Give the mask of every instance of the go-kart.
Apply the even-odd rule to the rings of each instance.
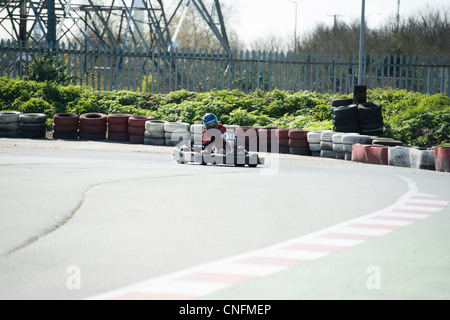
[[[237,144],[236,134],[229,132],[225,132],[220,137],[205,147],[201,141],[194,141],[191,139],[190,143],[178,146],[173,149],[172,156],[173,160],[180,164],[197,163],[204,165],[210,164],[215,165],[242,166],[256,167],[264,164],[264,158],[262,158],[256,153],[249,153],[244,147]]]

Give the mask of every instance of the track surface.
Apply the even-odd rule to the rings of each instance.
[[[243,168],[175,164],[170,158],[171,148],[88,142],[65,142],[0,139],[0,299],[165,299],[450,299],[450,255],[447,244],[450,240],[450,181],[448,173],[361,164],[345,161],[286,155],[271,158],[267,167]]]

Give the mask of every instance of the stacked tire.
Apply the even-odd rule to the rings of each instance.
[[[290,140],[289,136],[289,132],[294,129],[288,129],[280,128],[276,130],[276,137],[278,138],[279,146],[279,152],[282,154],[290,154],[291,152],[289,141]],[[308,146],[308,150],[309,152],[309,148]]]
[[[366,135],[362,135],[355,133],[348,133],[344,135],[342,135],[342,140],[343,148],[345,152],[345,160],[352,160],[352,153],[353,145],[358,144],[364,144],[362,145],[372,144],[372,137]]]
[[[59,113],[54,115],[53,120],[53,139],[73,140],[78,139],[79,121],[79,117],[77,114],[65,113]]]
[[[436,147],[433,149],[435,160],[435,167],[436,171],[443,172],[450,172],[450,147]]]
[[[252,152],[257,152],[259,147],[259,137],[258,132],[259,128],[258,127],[246,126],[238,126],[240,127],[236,127],[235,132],[236,137],[238,146],[243,146],[247,151]]]
[[[322,130],[318,130],[320,131],[311,131],[307,133],[307,139],[309,146],[310,151],[312,156],[316,157],[320,157],[320,153],[321,149],[320,150],[321,134]]]
[[[19,118],[22,113],[20,112],[14,111],[11,111],[7,112],[0,112],[0,138],[18,138],[19,136],[19,129],[20,127],[19,122]]]
[[[197,146],[195,145],[201,146],[202,144],[202,138],[204,127],[204,125],[199,123],[196,123],[190,126],[191,144],[193,146]],[[228,132],[234,132],[236,126],[232,127],[225,126]]]
[[[354,104],[352,99],[342,99],[338,100],[332,100],[332,114],[333,130],[337,132],[346,132],[348,133],[359,132],[358,105]]]
[[[38,139],[42,139],[46,137],[46,122],[47,118],[45,114],[39,113],[30,113],[26,114],[19,115],[19,137],[21,138]]]
[[[362,103],[357,106],[358,110],[359,130],[360,134],[364,135],[368,135],[377,136],[383,133],[384,124],[381,104],[370,102]]]
[[[145,139],[146,123],[148,121],[155,120],[155,118],[150,116],[132,116],[128,118],[128,126],[129,142],[133,144],[143,144],[145,143]]]
[[[336,133],[330,130],[324,130],[321,132],[320,145],[320,157],[326,158],[330,158],[334,159],[336,156],[335,152],[333,149],[333,142],[332,137]]]
[[[340,160],[344,160],[347,158],[352,158],[348,156],[348,154],[352,154],[352,145],[350,144],[344,144],[343,141],[343,136],[350,133],[347,133],[338,132],[334,134],[333,133],[332,140],[333,146],[333,150],[335,154],[335,158]]]
[[[188,144],[191,139],[190,127],[190,123],[176,122],[166,122],[164,126],[165,134],[165,146],[176,146],[180,144]]]
[[[434,151],[431,149],[425,148],[413,147],[410,152],[410,162],[411,168],[420,169],[431,170],[435,171],[435,162]]]
[[[165,135],[165,131],[164,127],[166,122],[165,121],[157,120],[149,120],[145,122],[144,143],[146,145],[164,146],[166,142]]]
[[[110,114],[107,116],[108,130],[108,140],[113,141],[125,142],[129,141],[129,134],[128,130],[129,124],[128,125],[129,119],[132,115],[130,114]]]
[[[306,131],[298,129],[291,129],[288,133],[288,139],[289,137],[288,144],[290,149],[290,153],[296,155],[301,155],[310,156],[311,154],[310,148],[308,140],[308,131]]]
[[[372,141],[373,144],[391,147],[398,146],[403,146],[403,142],[389,138],[379,137],[375,136]]]
[[[106,139],[107,127],[107,115],[100,113],[87,113],[80,115],[79,139],[88,140],[98,141]]]
[[[260,128],[257,130],[258,138],[258,151],[263,152],[274,152],[278,153],[279,152],[279,148],[274,147],[274,150],[272,150],[272,136],[275,140],[275,136],[276,130],[280,129],[277,127],[263,127],[265,128]],[[274,146],[276,146],[275,143]]]

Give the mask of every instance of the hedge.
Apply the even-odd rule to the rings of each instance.
[[[331,100],[336,99],[351,98],[353,95],[325,94],[306,91],[294,92],[275,90],[269,92],[257,91],[247,94],[237,90],[225,90],[197,93],[184,90],[175,91],[167,94],[153,94],[121,90],[113,91],[98,91],[91,88],[70,85],[64,86],[51,82],[39,82],[9,79],[4,77],[0,79],[0,111],[14,110],[26,113],[35,112],[45,113],[51,119],[55,113],[66,112],[80,114],[90,112],[99,112],[107,114],[120,113],[155,116],[157,119],[175,122],[180,121],[190,123],[201,120],[203,115],[208,112],[215,113],[222,123],[233,125],[266,126],[276,126],[309,130],[332,129],[331,112]],[[367,95],[369,101],[382,103],[384,120],[386,129],[384,135],[414,146],[425,147],[440,146],[450,143],[450,98],[443,94],[430,95],[386,88],[384,89],[368,90]]]

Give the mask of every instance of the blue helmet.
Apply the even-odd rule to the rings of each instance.
[[[203,118],[203,122],[207,128],[217,128],[218,124],[218,120],[216,116],[215,115],[211,113],[206,113]]]

